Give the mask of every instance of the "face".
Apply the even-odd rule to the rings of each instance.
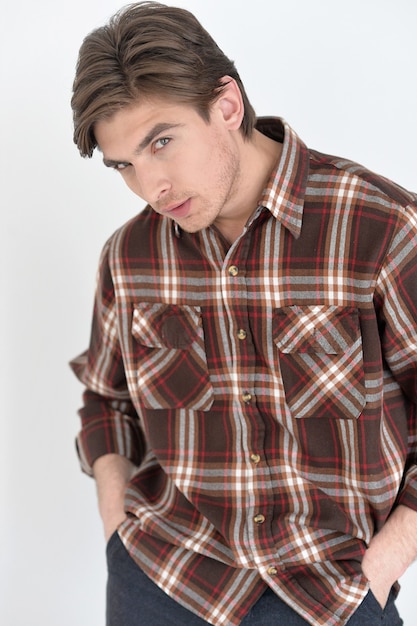
[[[190,106],[153,99],[121,110],[108,119],[98,122],[94,128],[95,136],[105,164],[118,171],[130,189],[147,203],[158,213],[174,220],[186,231],[195,232],[224,219],[231,219],[239,204],[240,159],[237,133],[232,132],[227,105],[215,105],[210,116],[210,123],[206,121]]]

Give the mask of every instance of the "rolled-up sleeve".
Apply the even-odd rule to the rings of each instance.
[[[79,412],[81,419],[81,430],[78,435],[76,444],[82,470],[92,476],[92,466],[96,459],[106,454],[113,453],[123,455],[139,466],[145,451],[145,440],[136,411],[130,398],[118,336],[118,329],[113,282],[108,261],[109,244],[106,244],[100,260],[89,349],[70,362],[72,370],[85,387],[83,398],[83,405]]]

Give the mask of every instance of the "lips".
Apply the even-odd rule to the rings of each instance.
[[[191,200],[189,199],[179,205],[175,205],[171,207],[167,207],[161,211],[163,214],[168,216],[174,219],[186,217],[190,211],[191,205]]]

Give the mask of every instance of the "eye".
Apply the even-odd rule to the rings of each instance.
[[[154,145],[154,149],[157,151],[162,149],[163,148],[170,142],[170,138],[166,137],[163,137],[155,141]]]
[[[112,160],[104,158],[103,159],[103,164],[108,168],[121,173],[131,166],[131,163],[127,162]]]
[[[130,163],[124,162],[119,162],[121,163],[116,163],[112,165],[112,168],[117,171],[122,171],[126,169],[126,168],[130,166]]]

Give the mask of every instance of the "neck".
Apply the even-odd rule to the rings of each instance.
[[[225,238],[232,244],[241,234],[244,228],[256,209],[260,198],[268,182],[272,172],[278,163],[282,150],[283,145],[267,137],[255,129],[250,141],[241,140],[241,171],[238,183],[234,210],[226,216],[219,217],[215,223]]]

